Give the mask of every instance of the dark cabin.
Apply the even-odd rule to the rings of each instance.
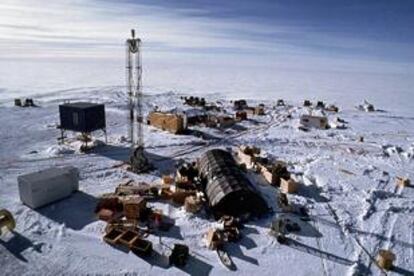
[[[232,155],[227,151],[219,149],[213,149],[204,153],[198,162],[200,176],[204,183],[205,192],[209,202],[210,207],[217,219],[223,215],[229,215],[237,217],[247,215],[259,216],[267,212],[268,208],[265,200],[261,197],[260,193],[252,183],[247,178],[236,163]]]
[[[67,103],[59,105],[60,123],[60,127],[65,130],[69,130],[77,132],[89,133],[101,129],[105,129],[106,125],[105,112],[105,108],[103,104],[97,104],[85,102],[76,102],[74,103]]]

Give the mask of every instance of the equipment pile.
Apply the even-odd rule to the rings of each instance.
[[[162,210],[154,209],[147,205],[147,200],[161,199],[159,187],[149,185],[145,183],[137,183],[129,182],[121,184],[116,188],[115,192],[102,195],[96,207],[95,212],[100,220],[107,222],[103,239],[107,243],[115,247],[120,247],[143,257],[150,256],[153,249],[152,242],[146,238],[151,234],[156,234],[158,230],[163,232],[168,231],[174,224],[174,220],[163,214]],[[182,244],[175,244],[169,257],[169,265],[183,266],[187,261],[189,254],[189,250],[187,246]]]

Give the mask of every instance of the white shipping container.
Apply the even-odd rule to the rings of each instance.
[[[69,166],[68,167],[56,168],[51,168],[44,170],[19,176],[18,179],[18,187],[21,201],[26,205],[34,209],[64,198],[70,196],[73,192],[78,190],[79,186],[79,172],[77,168]]]

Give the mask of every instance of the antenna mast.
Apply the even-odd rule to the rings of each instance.
[[[129,134],[131,142],[131,147],[130,160],[131,170],[136,173],[141,173],[149,170],[151,167],[144,153],[143,115],[142,104],[142,76],[141,49],[141,41],[139,38],[135,38],[135,30],[131,29],[131,38],[126,40],[126,75],[129,103]]]

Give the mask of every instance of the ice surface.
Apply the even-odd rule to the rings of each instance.
[[[17,223],[16,232],[0,238],[0,266],[2,275],[115,274],[167,274],[220,275],[230,273],[220,263],[215,252],[208,251],[201,237],[214,222],[202,216],[192,216],[183,210],[160,202],[155,205],[176,220],[177,228],[161,239],[166,245],[181,242],[190,246],[192,257],[185,269],[166,268],[160,260],[149,261],[113,248],[101,241],[105,223],[96,220],[93,213],[97,197],[103,193],[112,191],[126,177],[148,182],[159,181],[162,174],[171,170],[171,165],[183,159],[192,160],[209,148],[253,143],[275,158],[288,162],[289,169],[302,186],[297,195],[290,195],[289,200],[298,205],[306,204],[310,211],[311,221],[300,223],[304,231],[291,237],[293,241],[290,245],[281,245],[268,233],[272,216],[249,222],[242,231],[244,237],[240,243],[230,245],[228,249],[241,275],[347,275],[371,272],[377,276],[381,273],[371,259],[380,248],[389,248],[397,255],[395,275],[414,272],[414,191],[412,187],[400,188],[395,185],[396,176],[402,176],[414,179],[413,151],[414,135],[414,119],[408,88],[388,77],[375,83],[366,80],[323,83],[317,88],[305,91],[300,83],[290,80],[291,88],[285,90],[276,85],[269,94],[261,93],[261,79],[256,79],[256,86],[234,86],[233,94],[211,87],[203,89],[214,94],[201,94],[209,101],[220,100],[228,111],[230,104],[226,99],[250,95],[252,105],[261,102],[258,98],[266,97],[267,115],[242,123],[239,127],[223,131],[200,128],[210,140],[187,135],[174,135],[145,126],[146,147],[160,171],[136,176],[115,166],[128,157],[129,145],[125,138],[127,131],[127,99],[122,86],[81,87],[72,89],[48,88],[47,93],[39,90],[30,94],[27,89],[22,95],[32,95],[39,108],[19,108],[13,106],[12,95],[1,96],[0,115],[0,205],[14,213]],[[57,144],[60,133],[56,128],[58,121],[58,104],[68,99],[106,103],[108,143],[87,154],[79,152],[79,144],[70,133],[65,147]],[[80,191],[67,199],[34,211],[22,205],[18,196],[17,175],[50,167],[68,165],[80,168]],[[308,111],[300,106],[304,98],[324,100],[339,105],[339,114],[328,114],[329,121],[338,116],[350,123],[346,129],[312,130],[304,133],[296,128],[300,115]],[[179,97],[193,92],[180,88],[177,92],[160,93],[160,89],[145,88],[145,113],[156,106],[165,111],[176,107],[184,109]],[[275,202],[277,190],[265,184],[261,178],[252,174],[252,178],[276,213],[281,211]],[[359,93],[371,93],[370,101],[385,112],[364,113],[355,109],[367,95],[359,97]],[[385,93],[382,97],[375,97],[376,91],[391,91],[391,82],[395,84],[396,95],[402,96],[393,103]],[[284,98],[289,106],[272,108],[278,98]],[[103,134],[95,132],[95,139],[103,140]],[[328,96],[324,92],[332,89],[337,92]],[[150,236],[157,248],[158,237]],[[358,142],[360,136],[364,136],[364,142]]]
[[[375,71],[360,69],[342,69],[337,66],[325,66],[313,68],[309,65],[300,70],[300,63],[291,64],[292,67],[280,66],[255,66],[239,65],[229,61],[229,66],[217,60],[211,64],[200,64],[166,61],[160,62],[151,60],[144,60],[143,80],[145,93],[153,94],[168,91],[202,96],[202,95],[218,93],[220,97],[231,98],[239,97],[257,99],[275,100],[282,98],[293,101],[301,101],[306,98],[312,100],[325,100],[339,105],[343,108],[350,108],[362,103],[365,98],[377,108],[398,111],[399,114],[412,115],[412,102],[414,98],[414,77],[412,72],[408,70],[397,73],[388,72],[386,68],[379,68]],[[120,60],[72,60],[68,59],[64,60],[3,60],[0,69],[0,104],[16,97],[32,97],[37,98],[50,95],[67,98],[77,97],[83,92],[85,87],[89,87],[88,91],[95,91],[99,95],[105,96],[106,87],[113,86],[125,91],[124,66]]]

